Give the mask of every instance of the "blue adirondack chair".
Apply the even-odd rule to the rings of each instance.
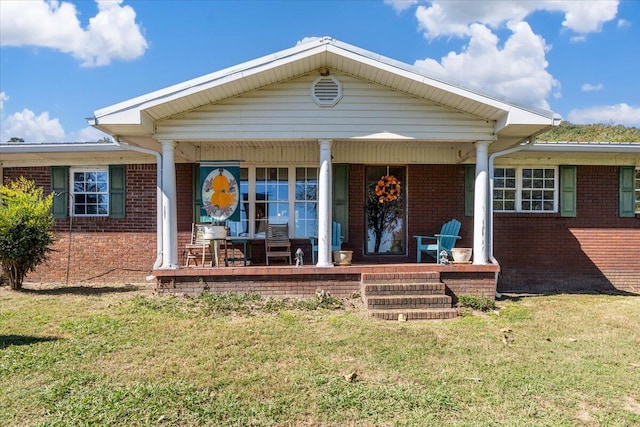
[[[441,251],[446,250],[449,256],[451,256],[451,251],[455,245],[457,239],[462,239],[459,235],[461,224],[459,220],[454,219],[444,224],[439,234],[435,234],[434,236],[414,236],[417,240],[417,263],[421,263],[421,253],[424,252],[436,259],[438,264],[440,263],[440,255]],[[435,240],[435,243],[427,243],[427,241],[432,241]]]
[[[340,223],[334,221],[332,224],[332,236],[331,251],[337,251],[341,250],[341,246],[343,239],[341,232],[341,227]],[[318,250],[318,238],[314,236],[310,237],[312,252],[312,264],[315,264],[315,257]]]

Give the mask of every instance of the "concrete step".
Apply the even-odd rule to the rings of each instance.
[[[370,315],[375,318],[382,320],[389,320],[398,321],[400,315],[403,315],[405,320],[439,320],[452,319],[458,317],[459,314],[457,309],[453,308],[443,308],[439,309],[404,309],[382,310],[369,310]]]
[[[443,308],[451,308],[452,304],[451,297],[446,295],[389,295],[371,296],[367,295],[365,300],[367,308],[373,310],[380,309],[384,310],[397,309],[427,309],[432,308],[436,309]]]
[[[392,295],[445,295],[445,284],[438,281],[438,282],[403,283],[367,283],[362,285],[362,291],[364,295],[369,296]]]
[[[371,283],[380,284],[403,283],[403,284],[432,282],[439,283],[440,281],[440,272],[407,272],[405,273],[362,273],[361,278],[361,284],[367,284]]]

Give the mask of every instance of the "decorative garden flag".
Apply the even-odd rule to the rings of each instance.
[[[210,218],[212,222],[237,221],[240,219],[240,190],[239,186],[240,168],[238,162],[202,162],[200,166],[201,215],[201,217]]]

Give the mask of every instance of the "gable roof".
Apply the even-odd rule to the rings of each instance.
[[[415,67],[330,38],[324,37],[272,54],[131,99],[96,111],[89,123],[103,131],[129,142],[145,145],[143,140],[153,138],[154,124],[158,121],[210,104],[248,92],[286,81],[321,69],[330,69],[462,112],[493,122],[496,138],[510,145],[514,144],[546,130],[559,123],[561,118],[553,112],[518,106],[427,75]]]

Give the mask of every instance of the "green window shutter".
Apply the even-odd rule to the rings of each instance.
[[[341,224],[341,233],[344,239],[343,242],[348,242],[349,230],[348,222],[349,214],[349,164],[333,164],[333,220]]]
[[[126,165],[109,165],[109,217],[117,219],[126,218]]]
[[[619,172],[619,212],[620,217],[635,217],[635,190],[634,185],[635,168],[632,166],[621,166]]]
[[[65,166],[51,166],[51,187],[54,194],[52,210],[53,217],[56,219],[62,219],[68,216],[69,195],[68,190],[69,181],[68,174],[69,168]]]
[[[197,223],[201,223],[201,207],[202,203],[201,199],[200,178],[200,168],[199,164],[193,164],[192,170],[193,194],[192,201],[193,199],[193,222]]]
[[[473,216],[474,214],[475,173],[475,165],[465,165],[465,174],[464,179],[465,191],[464,195],[465,209],[465,216]]]
[[[562,165],[560,168],[560,212],[562,217],[576,217],[577,213],[577,183],[576,166]]]

